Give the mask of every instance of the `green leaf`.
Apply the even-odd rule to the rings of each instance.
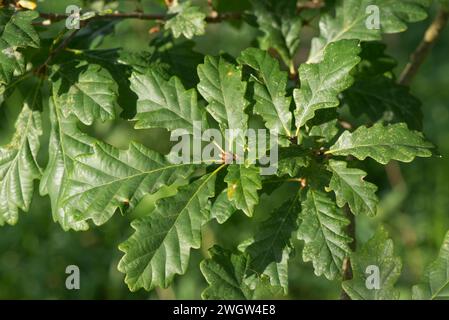
[[[363,245],[357,252],[351,254],[350,258],[353,276],[353,279],[343,282],[342,287],[352,300],[388,300],[399,299],[400,292],[393,287],[401,273],[402,265],[400,258],[394,256],[393,241],[388,238],[388,233],[381,227],[370,240]],[[375,284],[375,276],[379,276],[378,288],[369,285]],[[379,274],[376,273],[375,268],[378,268]]]
[[[104,223],[113,215],[116,210],[133,209],[145,195],[155,193],[163,186],[170,185],[179,179],[186,179],[193,171],[195,166],[190,164],[173,164],[167,161],[165,157],[154,151],[148,149],[142,145],[132,142],[128,150],[120,150],[104,143],[99,142],[94,145],[92,154],[81,155],[75,158],[68,176],[69,181],[67,184],[63,199],[66,206],[77,210],[82,220],[92,219],[95,224],[100,225]]]
[[[407,123],[409,127],[418,130],[422,128],[422,119],[421,102],[411,94],[408,87],[399,85],[392,79],[382,76],[378,76],[370,79],[358,79],[350,89],[346,92],[344,97],[351,110],[354,115],[358,115],[365,113],[374,121],[384,120],[392,123],[403,122]]]
[[[200,265],[200,268],[209,285],[202,293],[202,299],[225,300],[239,300],[262,299],[272,299],[282,293],[281,288],[273,286],[271,286],[267,278],[263,276],[249,279],[246,276],[249,266],[249,259],[247,255],[243,253],[233,253],[214,245],[209,251],[212,259],[203,260]]]
[[[26,69],[25,64],[23,57],[21,53],[11,48],[7,48],[0,51],[0,85],[9,84],[12,80],[14,75],[20,75],[24,74]]]
[[[449,231],[446,235],[442,245],[437,259],[430,264],[426,269],[425,274],[421,283],[413,287],[413,291],[412,298],[418,300],[449,300]]]
[[[91,125],[97,119],[103,121],[115,119],[115,109],[117,105],[118,91],[117,85],[108,71],[100,66],[95,64],[77,65],[73,63],[69,63],[55,70],[52,80],[56,84],[57,90],[56,94],[58,95],[64,116],[67,117],[72,113],[82,122],[87,125]]]
[[[30,47],[38,48],[40,43],[39,37],[32,24],[33,20],[38,17],[37,12],[31,11],[16,11],[8,9],[0,9],[0,84],[5,84],[10,83],[14,75],[20,75],[24,73],[26,69],[24,60],[21,53],[16,49]]]
[[[157,38],[150,43],[152,51],[151,52],[150,62],[162,66],[168,70],[169,74],[178,76],[187,88],[195,88],[199,80],[197,73],[197,66],[202,63],[204,59],[204,55],[194,50],[195,42],[191,41],[185,41],[180,43],[176,42],[176,43],[169,37],[163,37],[161,38]]]
[[[0,48],[1,50],[12,47],[22,47],[20,48],[31,47],[38,48],[40,43],[39,37],[32,24],[32,21],[38,17],[38,13],[34,11],[16,11],[8,9],[2,9],[0,12]]]
[[[192,6],[190,1],[186,1],[179,4],[177,0],[168,10],[168,14],[174,14],[174,16],[168,20],[165,24],[165,28],[166,30],[170,29],[176,39],[182,35],[189,39],[190,39],[197,35],[201,35],[205,33],[205,28],[206,24],[205,20],[206,16],[197,6]]]
[[[310,159],[308,150],[296,145],[292,145],[291,147],[287,148],[283,148],[279,149],[277,176],[289,175],[291,177],[297,177],[301,171],[308,167]]]
[[[374,123],[381,120],[391,123],[406,122],[410,129],[418,130],[422,129],[423,114],[421,110],[421,102],[410,93],[410,89],[397,83],[392,70],[397,66],[396,61],[384,53],[386,45],[376,42],[362,43],[361,62],[356,68],[354,75],[355,79],[354,83],[349,89],[344,92],[344,101],[349,107],[352,114],[358,117],[365,113]]]
[[[222,224],[228,220],[237,209],[232,201],[229,200],[228,197],[227,189],[224,189],[218,196],[212,206],[211,211],[211,218],[215,218],[220,224]]]
[[[299,47],[300,39],[300,34],[302,27],[302,22],[300,18],[296,13],[296,1],[290,0],[280,0],[276,1],[264,0],[251,1],[259,27],[264,34],[260,42],[261,49],[267,50],[271,48],[278,52],[286,66],[293,70],[293,59]]]
[[[406,124],[401,123],[384,126],[383,124],[378,123],[369,128],[362,126],[352,133],[345,131],[327,153],[340,156],[352,155],[363,161],[366,157],[370,157],[382,164],[386,164],[391,160],[396,160],[404,162],[410,162],[416,157],[429,157],[433,154],[429,149],[433,148],[433,145],[425,140],[422,134],[416,131],[412,131],[408,129]]]
[[[339,106],[338,94],[351,86],[354,78],[350,75],[350,71],[359,63],[360,59],[358,56],[360,49],[357,40],[343,40],[329,45],[326,49],[323,60],[319,63],[315,64],[302,64],[299,70],[299,75],[301,83],[301,89],[294,89],[294,97],[296,105],[295,115],[297,131],[307,123],[307,121],[315,117],[315,112],[320,109],[333,108]]]
[[[331,43],[344,39],[358,39],[361,41],[368,41],[381,40],[382,33],[396,33],[405,31],[408,23],[424,20],[428,16],[425,7],[430,5],[431,0],[338,0],[336,6],[336,12],[335,17],[330,13],[322,16],[320,20],[320,37],[312,40],[312,49],[309,57],[308,62],[316,62],[320,60],[327,45]],[[377,8],[379,11],[379,16],[380,28],[370,25],[366,26],[374,16],[374,11],[367,10],[371,8]]]
[[[246,146],[246,140],[245,136],[247,129],[248,116],[244,111],[248,104],[245,98],[246,87],[246,83],[242,81],[242,73],[240,68],[229,62],[223,56],[217,57],[206,56],[203,64],[198,66],[198,73],[200,80],[198,87],[199,92],[209,104],[206,109],[219,124],[223,131],[227,129],[234,130],[238,130],[235,140],[230,139],[228,148],[230,151],[234,141],[241,146]]]
[[[19,209],[25,212],[29,210],[34,190],[34,180],[41,178],[41,170],[37,161],[37,155],[40,148],[40,143],[39,139],[42,134],[42,126],[40,113],[31,109],[26,102],[15,124],[15,133],[11,141],[8,145],[0,147],[0,225],[4,225],[5,222],[12,225],[17,222]]]
[[[342,207],[346,204],[348,204],[352,213],[357,214],[363,213],[369,216],[375,216],[377,209],[378,199],[376,195],[377,187],[373,184],[365,181],[364,178],[367,174],[362,170],[354,168],[348,168],[346,162],[341,161],[329,160],[329,168],[332,173],[332,177],[329,186],[329,190],[331,190],[335,193],[338,206]]]
[[[251,298],[252,293],[250,287],[244,282],[249,265],[247,256],[241,253],[237,254],[234,254],[217,246],[213,246],[209,251],[212,259],[204,260],[200,263],[200,268],[209,286],[202,293],[202,299],[246,300]]]
[[[309,189],[306,199],[302,204],[302,211],[300,216],[302,222],[298,231],[298,238],[305,241],[305,245],[303,251],[303,259],[305,262],[312,261],[317,276],[324,274],[327,279],[332,280],[341,277],[343,262],[344,258],[349,255],[350,251],[349,244],[352,240],[344,231],[350,222],[344,215],[341,209],[337,207],[332,199],[325,192]]]
[[[47,166],[43,174],[40,184],[40,195],[49,195],[51,202],[53,220],[59,222],[64,230],[74,229],[75,230],[86,230],[89,225],[84,221],[77,221],[75,215],[63,205],[62,199],[68,180],[68,171],[73,164],[76,157],[82,154],[92,153],[95,140],[82,132],[78,129],[76,119],[72,116],[68,118],[64,118],[61,113],[61,108],[57,96],[53,95],[50,100],[50,114],[51,130],[49,144],[49,158]]]
[[[156,203],[156,207],[149,216],[133,221],[132,226],[136,231],[128,240],[120,245],[119,249],[125,253],[118,266],[119,270],[127,275],[125,281],[132,292],[140,288],[150,290],[156,287],[168,287],[176,274],[184,274],[188,265],[191,247],[197,249],[201,246],[201,226],[210,219],[210,205],[209,198],[214,197],[216,171],[197,180],[193,183],[179,189],[178,193],[173,197],[162,199]]]
[[[277,60],[270,56],[269,52],[254,48],[249,48],[242,52],[240,58],[238,59],[239,63],[247,65],[254,69],[257,73],[254,82],[254,98],[256,102],[254,108],[254,112],[262,117],[266,123],[266,127],[288,137],[292,136],[291,129],[292,115],[290,111],[291,98],[286,96],[286,92],[288,76],[286,72],[281,71]]]
[[[195,122],[201,123],[202,129],[207,128],[206,115],[205,110],[198,107],[197,94],[195,89],[185,90],[179,78],[173,77],[167,82],[157,71],[149,70],[146,74],[133,73],[131,77],[131,89],[138,95],[137,108],[137,114],[133,120],[137,120],[136,129],[159,128],[165,128],[171,130],[181,129],[186,130],[192,135]]]
[[[276,209],[270,214],[269,218],[261,223],[253,238],[245,250],[250,256],[250,269],[257,274],[264,274],[270,277],[271,284],[275,286],[281,286],[286,293],[288,289],[288,260],[293,249],[292,238],[292,234],[298,230],[298,219],[300,211],[299,202],[299,191],[292,201],[285,202],[281,207]]]
[[[255,205],[259,202],[258,190],[262,189],[262,184],[260,174],[260,170],[258,167],[254,166],[245,167],[244,165],[230,165],[228,168],[228,172],[224,180],[228,184],[227,193],[228,199],[233,202],[236,208],[242,210],[247,216],[252,217]]]

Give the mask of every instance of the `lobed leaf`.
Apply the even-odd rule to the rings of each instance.
[[[352,133],[345,131],[327,153],[339,156],[345,156],[350,155],[354,156],[360,160],[370,157],[382,164],[386,164],[391,160],[396,160],[404,162],[410,162],[416,157],[429,157],[433,154],[430,150],[434,146],[425,140],[422,134],[416,131],[412,131],[408,129],[406,124],[401,123],[388,125],[384,126],[382,123],[378,123],[369,128],[362,126]]]
[[[174,4],[169,7],[168,14],[173,14],[174,16],[169,19],[165,24],[165,29],[170,29],[176,39],[182,35],[189,39],[190,39],[197,35],[201,35],[205,33],[205,28],[206,24],[205,21],[206,15],[201,11],[199,7],[191,5],[191,1],[187,1],[180,3],[176,1]]]
[[[167,82],[156,70],[148,70],[145,74],[141,74],[134,72],[131,77],[131,89],[138,95],[137,108],[137,114],[133,120],[137,120],[136,129],[159,128],[165,128],[170,130],[183,129],[193,134],[195,122],[200,123],[203,129],[207,127],[206,114],[198,105],[196,89],[186,90],[178,78],[173,77]]]
[[[291,129],[292,115],[290,111],[291,98],[286,96],[287,83],[288,77],[287,73],[280,70],[278,61],[270,56],[269,52],[254,48],[249,48],[242,52],[238,60],[240,64],[248,65],[257,72],[257,76],[254,81],[254,98],[256,101],[254,108],[254,112],[260,115],[264,120],[268,129],[273,130],[280,134],[290,137],[292,136]]]
[[[430,264],[426,269],[425,274],[420,284],[414,286],[412,292],[412,298],[418,300],[449,300],[449,231],[445,237],[437,259]]]
[[[262,184],[260,174],[260,169],[257,167],[252,165],[248,167],[241,165],[235,165],[237,164],[228,166],[228,172],[224,180],[228,184],[227,193],[228,199],[233,202],[234,206],[238,209],[242,210],[246,215],[250,217],[253,215],[254,207],[259,202],[258,190],[262,189]]]
[[[364,178],[367,174],[362,170],[354,168],[348,168],[346,162],[341,161],[329,160],[329,168],[332,173],[332,177],[328,189],[334,191],[338,206],[342,207],[346,204],[348,204],[352,213],[357,214],[363,213],[369,216],[375,216],[377,209],[378,199],[376,195],[377,187],[373,184],[365,181]]]
[[[326,49],[323,60],[319,63],[315,64],[302,64],[299,70],[299,76],[301,83],[301,89],[294,89],[294,97],[296,105],[295,115],[297,131],[304,126],[308,121],[314,117],[317,110],[337,107],[339,104],[338,94],[352,85],[353,79],[349,72],[361,61],[358,55],[361,51],[357,40],[343,40],[338,42],[330,44]]]
[[[33,110],[26,102],[15,124],[15,132],[10,143],[8,145],[0,147],[0,225],[7,223],[12,225],[17,222],[19,209],[28,212],[34,191],[34,180],[41,178],[41,170],[37,161],[37,157],[40,147],[40,143],[39,139],[42,134],[42,120],[39,112]]]
[[[169,185],[180,179],[185,179],[195,170],[195,165],[189,164],[171,164],[165,157],[154,151],[148,149],[142,145],[132,142],[128,150],[120,150],[104,143],[97,142],[93,147],[93,153],[76,156],[68,174],[68,182],[64,193],[63,202],[67,208],[79,211],[79,218],[83,220],[92,219],[95,224],[100,225],[106,222],[114,213],[117,209],[124,210],[133,209],[145,195],[154,193],[165,185]]]
[[[214,195],[216,171],[215,171],[180,189],[174,197],[166,198],[158,201],[155,208],[149,216],[133,221],[132,226],[136,231],[130,238],[120,245],[119,249],[125,253],[119,264],[118,269],[127,275],[125,281],[132,292],[140,288],[150,290],[156,287],[168,287],[176,274],[184,274],[188,265],[191,247],[197,249],[201,246],[201,226],[210,219],[210,200]]]
[[[305,241],[303,252],[303,259],[305,262],[312,261],[317,276],[325,275],[327,279],[332,280],[341,277],[344,258],[349,255],[350,251],[349,244],[352,240],[344,231],[350,222],[327,194],[321,191],[309,189],[307,193],[306,199],[302,204],[302,211],[300,217],[302,221],[298,231],[298,238]]]
[[[344,290],[352,300],[394,300],[399,299],[400,292],[393,287],[401,273],[402,265],[400,258],[394,256],[393,242],[388,237],[388,233],[381,227],[370,240],[363,245],[357,252],[351,254],[350,258],[353,276],[352,280],[344,281],[342,285]],[[376,288],[376,280],[378,280],[378,287]],[[379,274],[374,271],[370,270],[379,270]]]

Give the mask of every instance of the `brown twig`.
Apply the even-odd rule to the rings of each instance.
[[[415,76],[428,55],[431,49],[440,36],[444,28],[447,24],[449,19],[449,11],[440,8],[435,18],[431,24],[426,31],[423,39],[417,48],[411,56],[410,61],[405,68],[401,75],[399,79],[399,83],[403,85],[409,85]]]
[[[297,5],[297,12],[298,14],[305,10],[310,9],[319,9],[323,7],[324,7],[325,4],[324,1],[320,0],[310,0],[312,1],[304,2],[298,2]]]
[[[138,12],[123,13],[121,12],[114,12],[116,13],[104,14],[98,14],[83,21],[85,22],[93,20],[103,20],[126,19],[154,20],[164,21],[168,19],[171,15],[161,14],[153,14]],[[211,23],[218,23],[227,20],[237,20],[242,18],[242,13],[236,12],[231,12],[227,13],[222,13],[215,15],[206,17],[206,22]],[[40,13],[40,17],[45,20],[49,20],[52,22],[56,22],[64,20],[68,18],[69,16],[65,14],[51,13]]]

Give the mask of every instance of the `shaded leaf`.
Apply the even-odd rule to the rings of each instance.
[[[389,239],[386,231],[381,227],[370,240],[363,245],[357,252],[351,254],[350,258],[353,275],[353,279],[343,282],[342,287],[352,300],[388,300],[399,299],[400,292],[394,286],[401,273],[402,265],[400,258],[394,256],[393,240]],[[378,277],[378,288],[375,287],[377,275]],[[376,269],[380,272],[376,273]]]
[[[430,264],[426,269],[425,274],[421,283],[413,287],[413,291],[412,298],[419,300],[449,300],[449,231],[446,235],[442,245],[437,259]]]

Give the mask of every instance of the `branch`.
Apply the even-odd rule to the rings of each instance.
[[[298,2],[297,5],[297,12],[298,14],[305,10],[310,9],[319,9],[323,7],[324,7],[325,4],[323,0],[310,0],[312,1],[304,2]]]
[[[163,21],[169,19],[172,15],[162,14],[152,14],[140,12],[133,12],[129,13],[115,12],[116,13],[104,14],[97,14],[94,16],[83,21],[85,22],[95,20],[103,20],[126,19],[155,20],[161,20]],[[237,20],[242,18],[242,13],[236,12],[231,12],[227,13],[222,13],[215,15],[206,17],[206,22],[211,23],[218,23],[227,20]],[[70,16],[65,14],[51,13],[40,13],[40,17],[45,20],[49,20],[52,22],[56,22],[61,21],[66,19]]]
[[[403,85],[410,85],[410,84],[428,55],[431,49],[440,36],[444,28],[447,24],[449,19],[449,11],[440,8],[434,20],[428,28],[425,34],[423,39],[415,51],[411,56],[410,61],[405,68],[400,77],[399,83]]]

